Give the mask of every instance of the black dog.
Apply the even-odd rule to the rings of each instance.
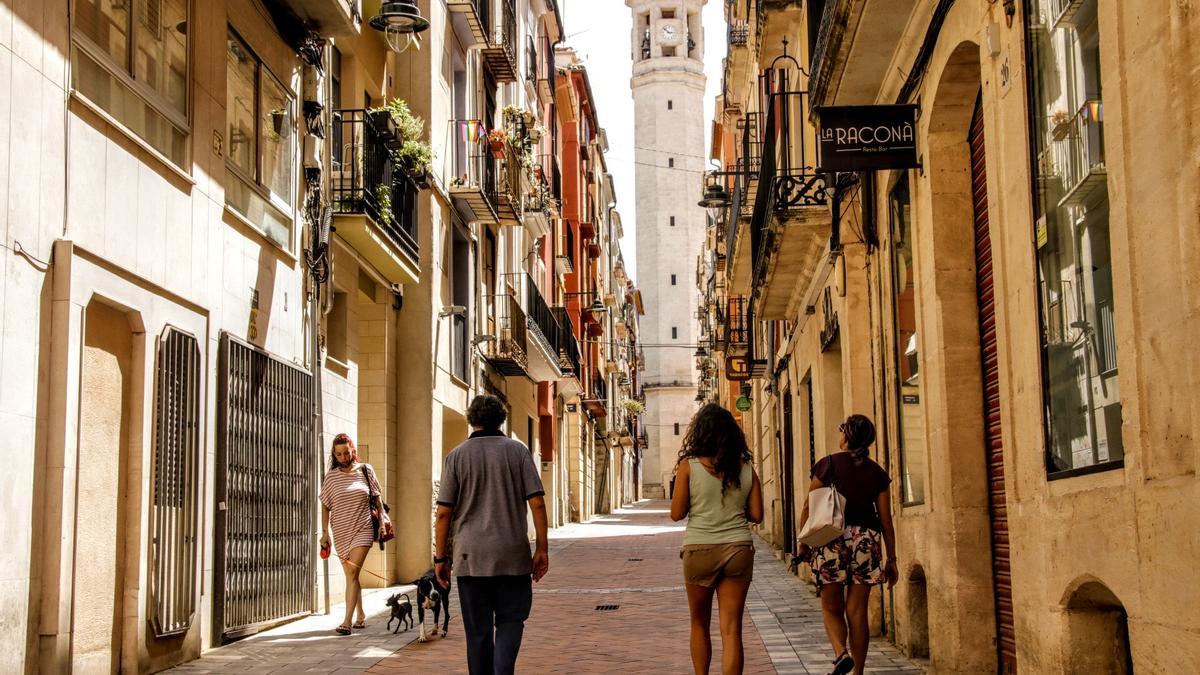
[[[450,618],[449,609],[449,586],[443,588],[436,579],[434,571],[431,570],[414,582],[417,588],[417,598],[418,620],[420,627],[420,634],[419,641],[423,642],[427,640],[425,632],[425,609],[433,609],[433,627],[431,637],[438,637],[438,629],[439,613],[443,616],[441,631],[443,638],[447,633],[448,623]]]
[[[392,634],[398,633],[402,624],[405,625],[404,631],[411,629],[413,625],[411,600],[406,593],[398,593],[388,598],[386,605],[391,608],[391,616],[386,624],[389,629],[393,620],[396,621],[396,628]]]

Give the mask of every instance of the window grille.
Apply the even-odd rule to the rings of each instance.
[[[196,338],[169,327],[159,339],[155,380],[155,420],[152,519],[153,523],[151,592],[155,635],[161,637],[186,632],[191,626],[196,607],[199,463],[201,382],[200,353]]]
[[[314,410],[312,376],[304,370],[223,333],[220,347],[218,443],[215,469],[217,510],[215,522],[214,631],[217,642],[254,633],[283,621],[310,613],[314,609],[316,481],[320,470],[313,437]]]

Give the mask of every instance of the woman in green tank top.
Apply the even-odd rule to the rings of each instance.
[[[671,518],[676,521],[689,518],[681,555],[691,618],[691,652],[695,674],[707,675],[711,658],[711,638],[709,630],[714,592],[718,599],[723,652],[722,672],[726,675],[743,673],[742,623],[746,596],[752,579],[754,551],[749,523],[761,523],[763,518],[762,484],[751,466],[751,456],[743,432],[730,412],[716,404],[707,404],[695,415],[685,436],[677,467],[671,506]]]

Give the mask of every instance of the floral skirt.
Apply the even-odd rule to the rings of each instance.
[[[874,585],[882,584],[885,580],[882,562],[882,549],[881,534],[877,531],[859,526],[849,526],[844,529],[843,535],[828,544],[813,551],[811,561],[812,569],[818,590],[824,585],[831,583]]]

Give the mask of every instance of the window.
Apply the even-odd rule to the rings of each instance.
[[[227,203],[260,228],[273,241],[285,249],[290,247],[292,201],[294,192],[296,143],[294,101],[290,91],[263,66],[243,40],[230,30],[227,36],[227,81],[226,90],[227,142],[227,167],[239,180],[228,180],[226,196]]]
[[[326,355],[343,366],[348,363],[348,343],[347,328],[349,320],[349,313],[346,293],[334,290],[332,306],[327,317],[326,338]]]
[[[674,158],[668,158],[668,167],[673,169],[675,161]]]
[[[677,278],[675,274],[671,274],[670,277],[670,281],[672,286],[678,285],[677,284]]]
[[[467,308],[462,314],[450,314],[451,330],[451,375],[466,383],[470,358],[470,312],[472,291],[471,278],[471,248],[468,236],[459,226],[451,225],[452,235],[450,270],[451,278],[450,288],[451,304]],[[485,243],[491,247],[490,255],[495,256],[495,239],[490,239]],[[494,284],[494,275],[489,280]],[[486,269],[484,275],[490,275]]]
[[[673,107],[673,101],[668,99],[667,104],[667,109],[672,111]]]
[[[152,551],[153,572],[150,576],[155,636],[180,634],[188,629],[196,616],[195,607],[197,572],[198,510],[200,478],[201,430],[202,422],[200,416],[201,385],[204,375],[198,341],[193,337],[169,327],[158,340],[158,355],[156,364],[154,456],[152,521],[154,530]]]
[[[901,500],[906,505],[924,503],[926,466],[926,449],[919,376],[919,346],[915,306],[917,276],[914,269],[910,194],[907,174],[902,174],[889,195],[889,208],[892,245],[892,289],[894,329],[896,390],[898,399],[899,454],[901,479]]]
[[[670,216],[669,221],[671,227],[673,227],[676,225],[676,221],[675,216]]]
[[[667,47],[663,47],[662,51],[664,57],[673,57],[677,55],[677,48],[674,46]]]
[[[680,423],[676,422],[673,426],[674,430],[674,435],[678,436],[679,434],[680,436]]]
[[[673,326],[671,330],[672,339],[678,339],[678,328]]]
[[[675,18],[675,9],[662,9],[661,15],[663,19],[671,19]]]
[[[1123,460],[1121,399],[1118,376],[1112,268],[1097,11],[1097,0],[1071,3],[1076,12],[1069,22],[1057,22],[1057,3],[1035,7],[1028,3],[1028,38],[1034,168],[1039,189],[1033,198],[1044,374],[1044,410],[1047,433],[1047,470],[1049,474],[1072,475],[1084,469],[1121,467]]]
[[[72,17],[72,87],[95,104],[102,108],[174,163],[183,166],[187,156],[189,70],[187,32],[187,0],[141,0],[135,3],[111,0],[76,0]]]

